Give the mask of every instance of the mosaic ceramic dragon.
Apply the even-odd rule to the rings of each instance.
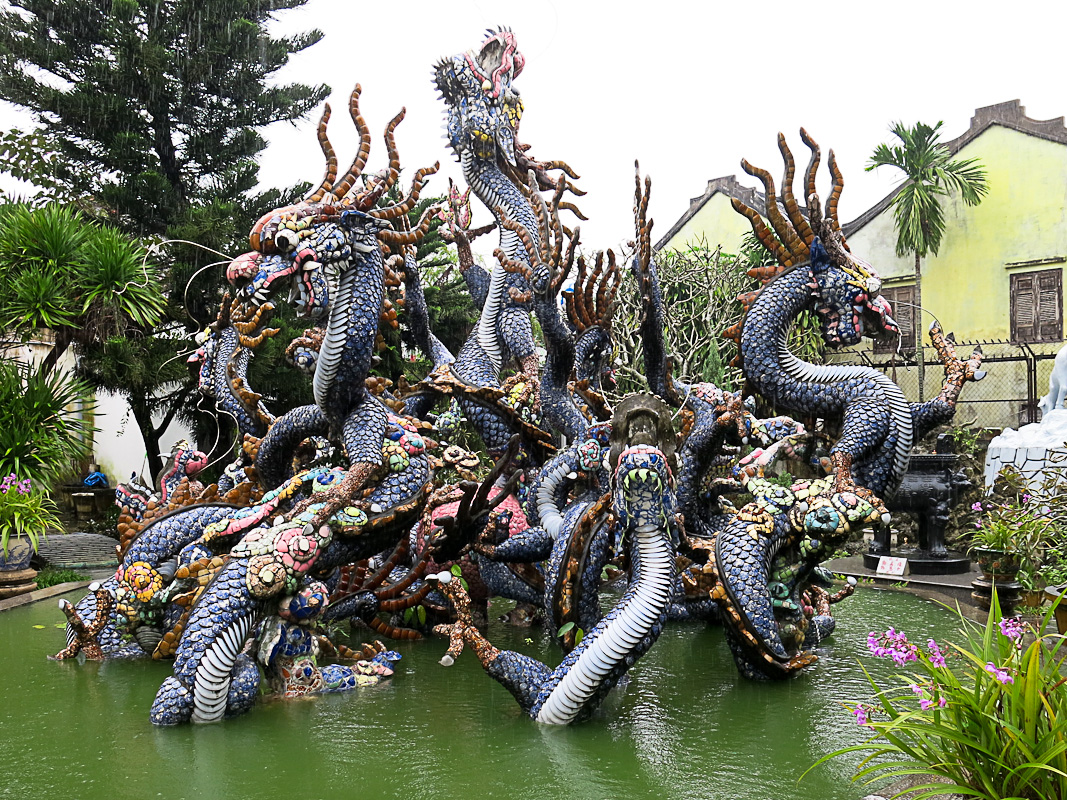
[[[806,418],[822,418],[841,431],[828,457],[832,477],[826,481],[804,482],[789,488],[751,482],[746,486],[755,497],[717,536],[707,569],[717,581],[710,595],[721,605],[738,668],[749,677],[785,677],[814,659],[804,642],[817,642],[828,626],[803,615],[803,593],[810,592],[817,565],[861,526],[870,524],[886,532],[889,519],[882,498],[891,497],[906,470],[912,444],[935,426],[951,418],[963,383],[982,378],[980,349],[965,363],[956,357],[951,340],[935,328],[930,332],[947,371],[941,394],[927,403],[909,405],[899,387],[883,374],[866,366],[817,365],[805,362],[789,351],[788,331],[802,312],[815,313],[824,342],[831,347],[855,344],[863,336],[900,335],[887,302],[879,294],[881,283],[873,269],[850,253],[837,220],[837,207],[844,181],[831,151],[829,161],[834,186],[824,210],[814,189],[820,157],[819,146],[802,129],[801,136],[813,154],[806,174],[807,206],[805,214],[793,198],[794,160],[783,135],[778,140],[786,166],[781,209],[770,174],[743,161],[742,167],[763,182],[773,234],[755,211],[734,199],[734,208],[750,220],[757,238],[774,254],[782,267],[754,270],[755,276],[769,280],[759,292],[744,298],[747,310],[742,322],[726,333],[739,342],[742,369],[748,384],[770,404]]]
[[[446,138],[462,167],[465,181],[495,217],[500,233],[499,248],[508,259],[529,263],[515,231],[502,226],[503,219],[512,220],[533,232],[538,224],[525,188],[527,170],[534,170],[540,188],[557,188],[547,172],[557,169],[576,177],[563,162],[540,162],[529,159],[516,136],[524,107],[513,84],[526,63],[510,30],[490,31],[479,48],[442,60],[435,67],[435,83],[447,107]],[[499,372],[512,358],[516,359],[536,401],[539,367],[529,310],[530,294],[524,273],[495,267],[488,274],[476,265],[466,263],[463,272],[476,300],[485,294],[478,323],[450,369],[462,385],[474,388],[499,385]],[[483,405],[472,404],[471,395],[459,394],[464,413],[478,431],[494,459],[504,450],[512,432],[507,423]]]
[[[529,717],[544,724],[563,725],[588,718],[634,662],[648,650],[660,635],[674,591],[675,571],[674,552],[678,537],[673,504],[673,478],[666,455],[655,446],[650,428],[639,424],[621,436],[626,445],[616,456],[610,505],[631,564],[632,580],[618,604],[589,629],[556,669],[519,652],[497,649],[473,626],[467,593],[449,572],[434,576],[457,610],[457,622],[436,628],[450,637],[450,645],[441,663],[449,667],[469,643],[487,673],[508,689]]]
[[[119,484],[115,491],[117,505],[133,520],[138,521],[142,519],[153,502],[158,506],[167,504],[183,479],[189,479],[191,489],[197,493],[203,490],[203,485],[192,480],[207,464],[208,458],[204,452],[194,449],[186,439],[182,439],[174,445],[173,449],[165,458],[164,464],[155,477],[154,488],[145,486],[137,478],[135,474],[130,481]]]
[[[317,128],[327,173],[306,199],[263,216],[251,230],[251,251],[233,259],[226,274],[231,289],[192,360],[201,387],[243,435],[241,456],[197,499],[180,483],[124,536],[118,571],[75,605],[63,604],[68,642],[56,659],[149,656],[175,660],[150,709],[154,724],[211,722],[247,712],[264,691],[287,697],[348,690],[390,677],[400,656],[379,642],[355,651],[329,641],[321,626],[351,620],[387,638],[414,639],[422,634],[391,614],[407,613],[424,634],[447,613],[454,619],[435,628],[449,639],[446,667],[470,644],[485,669],[540,723],[567,724],[588,718],[671,619],[720,619],[739,672],[753,679],[790,677],[815,660],[813,649],[834,631],[831,605],[852,593],[851,585],[833,593],[819,564],[865,525],[885,532],[886,510],[917,437],[951,417],[963,383],[982,378],[980,351],[962,362],[949,335],[930,333],[947,372],[942,392],[928,403],[909,405],[889,378],[867,367],[809,364],[790,352],[788,332],[801,314],[815,314],[825,343],[834,348],[897,330],[874,270],[851,254],[836,218],[843,180],[830,153],[833,189],[824,209],[814,190],[820,148],[802,131],[811,153],[804,210],[793,197],[794,162],[783,136],[778,140],[787,168],[780,201],[768,172],[742,164],[764,184],[770,229],[750,207],[734,203],[782,267],[754,271],[766,285],[744,299],[747,315],[729,334],[738,342],[747,393],[676,379],[664,335],[666,320],[647,216],[650,183],[638,176],[634,210],[637,233],[632,269],[642,308],[640,327],[649,392],[624,396],[612,410],[600,392],[611,383],[611,323],[621,275],[614,253],[580,254],[580,232],[561,223],[575,175],[564,163],[532,161],[516,138],[523,105],[513,84],[526,63],[510,30],[499,29],[475,49],[435,64],[434,80],[447,106],[447,138],[470,189],[450,188],[443,229],[482,316],[455,359],[433,334],[415,249],[437,208],[413,224],[407,218],[433,168],[416,171],[409,193],[396,203],[383,201],[401,174],[394,134],[403,111],[386,126],[387,168],[366,175],[371,139],[354,90],[348,108],[360,138],[356,157],[342,174],[327,134],[328,106]],[[273,335],[274,302],[287,291],[311,326],[286,352],[310,378],[315,403],[274,415],[247,382],[247,366],[257,346]],[[506,596],[540,609],[564,659],[556,669],[520,653],[495,649],[478,627],[491,596]],[[399,400],[382,391],[388,381],[370,376],[382,325],[396,323],[387,287],[403,294],[411,339],[434,363],[431,375]],[[429,413],[438,392],[457,400],[497,464],[486,475],[477,455],[454,445],[435,455]],[[778,458],[824,467],[828,475],[782,484],[766,477]],[[495,227],[501,236],[491,271],[474,264],[469,241]],[[626,582],[620,602],[602,608],[601,591],[607,573]],[[471,230],[471,192],[493,213],[494,225]],[[531,313],[544,334],[545,363],[536,354]],[[756,417],[759,402],[797,417]],[[753,499],[738,510],[726,497],[743,492]],[[192,473],[205,459],[186,446]],[[500,372],[514,365],[520,372],[501,383]]]

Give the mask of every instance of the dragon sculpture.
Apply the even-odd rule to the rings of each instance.
[[[764,288],[743,298],[747,315],[728,334],[738,342],[745,392],[676,379],[664,335],[666,319],[647,215],[651,181],[636,177],[632,271],[643,311],[639,325],[649,392],[624,396],[612,410],[601,392],[611,385],[611,325],[622,273],[613,252],[582,255],[579,229],[563,225],[575,176],[564,162],[535,162],[516,138],[523,105],[513,84],[526,63],[509,29],[491,30],[479,48],[436,63],[433,78],[447,106],[447,138],[470,189],[450,185],[447,209],[408,219],[433,168],[418,170],[407,195],[388,203],[401,172],[394,134],[403,110],[384,129],[389,164],[378,174],[366,174],[372,136],[359,110],[360,86],[350,95],[349,112],[359,134],[357,155],[343,173],[327,134],[328,105],[317,128],[327,174],[302,201],[265,214],[250,231],[251,250],[229,263],[229,291],[192,360],[202,393],[235,422],[243,446],[219,483],[195,493],[190,482],[207,458],[182,442],[159,478],[162,494],[126,525],[118,570],[77,604],[64,603],[68,644],[55,659],[149,656],[174,662],[151,707],[150,720],[161,725],[216,721],[248,712],[263,692],[287,698],[348,690],[391,677],[400,656],[380,642],[355,650],[331,643],[322,626],[349,620],[388,638],[415,639],[432,629],[449,638],[445,667],[470,645],[484,668],[540,723],[560,725],[587,719],[671,619],[720,620],[739,672],[752,679],[787,678],[815,661],[813,649],[835,630],[831,607],[854,589],[831,590],[820,565],[844,540],[873,525],[882,548],[888,517],[883,501],[897,489],[914,441],[951,416],[964,383],[982,378],[980,350],[961,361],[950,335],[930,331],[947,375],[938,397],[911,405],[891,380],[870,367],[808,364],[789,350],[789,330],[802,314],[813,314],[829,347],[853,345],[861,336],[898,334],[875,271],[851,253],[836,218],[843,181],[831,152],[832,193],[824,208],[813,188],[821,150],[802,130],[813,157],[806,173],[806,209],[793,198],[794,160],[782,136],[778,141],[787,169],[780,202],[769,173],[742,162],[766,189],[768,227],[754,210],[734,201],[781,268],[754,270]],[[481,316],[456,357],[433,335],[415,247],[437,213]],[[247,383],[247,367],[257,347],[278,332],[270,326],[279,292],[289,291],[310,327],[286,350],[291,363],[309,376],[315,402],[275,415]],[[564,657],[556,669],[520,653],[495,648],[478,628],[492,596],[506,596],[540,610]],[[390,298],[402,298],[409,338],[434,364],[430,375],[413,388],[370,375],[383,325],[397,324]],[[443,393],[464,410],[497,465],[485,474],[477,454],[430,440],[433,401]],[[826,471],[782,486],[765,475],[783,457]],[[496,227],[500,237],[491,271],[475,264],[469,242]],[[622,599],[610,610],[600,604],[606,569],[626,581]],[[493,225],[471,229],[470,194],[490,209]],[[531,314],[544,334],[545,364],[537,358]],[[752,498],[738,510],[727,497],[743,492]],[[757,417],[760,407],[795,415]]]
[[[440,662],[450,667],[469,643],[486,672],[511,692],[523,710],[538,722],[560,726],[587,719],[631,666],[650,648],[661,633],[673,592],[675,574],[674,551],[678,536],[673,503],[673,479],[667,456],[654,445],[654,430],[642,423],[631,426],[618,419],[614,422],[625,445],[616,455],[610,506],[626,545],[633,577],[621,601],[581,638],[559,666],[554,669],[522,653],[494,648],[472,623],[468,597],[461,583],[446,572],[434,576],[457,610],[457,622],[436,627],[436,631],[449,636],[450,646]],[[635,414],[630,421],[645,419],[643,414]]]
[[[547,173],[556,168],[575,178],[572,170],[563,162],[540,162],[529,159],[516,137],[523,107],[513,83],[526,63],[510,30],[490,31],[477,51],[469,51],[439,62],[435,67],[435,83],[447,107],[446,137],[461,165],[467,184],[495,217],[500,233],[499,249],[511,260],[527,261],[516,231],[502,227],[503,219],[513,220],[532,232],[538,225],[525,186],[526,171],[533,169],[540,187],[555,189],[557,185]],[[530,294],[524,273],[495,268],[487,275],[483,269],[471,263],[462,270],[476,300],[485,295],[479,320],[450,370],[461,384],[473,389],[498,385],[500,369],[514,357],[536,402],[539,368],[529,310]],[[466,417],[474,424],[494,459],[503,451],[512,433],[507,423],[483,405],[473,405],[470,394],[458,395]],[[463,243],[470,241],[466,235],[459,234]],[[576,212],[572,204],[564,207]]]
[[[175,491],[183,479],[188,479],[190,492],[197,496],[205,489],[200,482],[192,480],[207,465],[208,457],[204,452],[194,449],[185,438],[174,444],[173,450],[165,457],[165,463],[155,477],[155,489],[145,486],[134,474],[128,482],[120,483],[115,492],[116,504],[131,521],[141,521],[151,506],[165,506],[170,502]]]
[[[936,327],[930,332],[947,372],[941,393],[931,402],[909,405],[899,387],[879,371],[863,366],[817,365],[804,362],[789,350],[787,334],[801,312],[816,314],[824,342],[833,348],[853,344],[863,335],[882,336],[900,335],[887,302],[879,294],[881,283],[873,269],[849,252],[836,217],[843,181],[832,152],[828,158],[834,185],[824,210],[814,189],[820,157],[819,146],[802,130],[800,135],[813,154],[806,177],[807,209],[802,212],[791,191],[796,164],[782,134],[778,141],[786,166],[781,209],[770,174],[743,161],[742,167],[763,182],[773,234],[754,210],[734,199],[734,208],[750,220],[755,234],[782,266],[749,273],[768,281],[759,292],[742,298],[747,308],[743,321],[726,333],[739,342],[742,371],[750,387],[771,404],[805,418],[822,418],[841,432],[829,454],[830,479],[803,483],[787,488],[751,480],[746,485],[756,501],[742,509],[715,538],[713,554],[706,568],[716,582],[709,595],[720,604],[737,665],[745,676],[760,678],[787,677],[814,659],[804,640],[816,642],[832,628],[823,620],[812,622],[803,613],[803,594],[810,596],[818,564],[852,533],[865,525],[874,525],[886,542],[889,517],[882,498],[891,497],[905,473],[912,444],[935,426],[951,418],[963,383],[982,378],[980,349],[965,363],[956,357],[951,341]]]

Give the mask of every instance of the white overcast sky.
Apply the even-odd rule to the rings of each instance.
[[[589,193],[577,202],[591,220],[581,226],[587,247],[608,247],[632,236],[633,160],[652,176],[653,241],[661,236],[714,177],[736,173],[746,185],[759,185],[738,168],[742,156],[780,176],[776,132],[785,131],[801,165],[807,156],[796,132],[802,124],[825,149],[834,148],[846,180],[840,209],[843,222],[856,217],[894,187],[894,175],[863,172],[864,164],[893,121],[944,121],[945,140],[964,132],[975,108],[1018,98],[1032,118],[1044,119],[1067,114],[1063,59],[1067,6],[1062,0],[1023,3],[921,2],[681,2],[496,2],[469,0],[358,3],[347,0],[311,0],[305,8],[280,13],[276,31],[324,30],[325,40],[293,58],[277,79],[329,83],[335,112],[329,133],[342,161],[353,153],[354,131],[343,110],[352,84],[363,84],[363,113],[375,134],[369,169],[377,170],[386,162],[380,130],[402,104],[409,114],[397,133],[402,165],[409,170],[441,159],[443,171],[429,183],[428,191],[444,192],[448,176],[461,177],[441,138],[443,110],[430,81],[433,61],[478,46],[487,26],[510,25],[527,64],[516,83],[526,106],[519,137],[537,158],[566,160],[582,176],[578,184]],[[314,136],[314,119],[299,125],[279,124],[267,129],[270,145],[262,157],[261,184],[275,187],[320,178],[323,162]],[[0,129],[27,123],[11,107],[0,109]],[[475,224],[488,220],[488,212],[475,201]]]

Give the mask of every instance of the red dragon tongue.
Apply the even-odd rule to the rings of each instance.
[[[900,330],[899,326],[895,321],[892,315],[892,308],[889,302],[883,296],[878,296],[868,301],[867,307],[870,311],[880,321],[881,326],[885,333],[899,334]]]

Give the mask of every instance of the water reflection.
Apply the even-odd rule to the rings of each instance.
[[[564,730],[537,725],[522,714],[508,692],[486,676],[471,653],[447,669],[436,663],[446,645],[441,641],[402,643],[396,647],[404,656],[392,681],[345,695],[263,705],[246,717],[218,725],[157,729],[148,724],[148,708],[170,665],[149,662],[94,664],[53,663],[44,658],[64,646],[55,604],[44,603],[0,614],[0,771],[0,797],[136,798],[267,797],[335,798],[343,793],[411,800],[480,797],[565,798],[569,800],[642,796],[732,800],[736,798],[812,796],[825,800],[854,800],[864,792],[848,783],[849,766],[842,762],[822,767],[797,787],[796,778],[826,751],[860,741],[859,731],[839,706],[841,700],[866,697],[869,691],[856,659],[864,657],[866,633],[893,625],[921,640],[956,630],[951,616],[934,606],[900,594],[862,591],[841,606],[838,632],[815,669],[789,683],[757,684],[739,679],[720,631],[693,624],[668,627],[655,647],[637,665],[626,688],[613,694],[589,722]],[[561,657],[540,634],[494,625],[489,632],[493,642],[555,664]],[[864,660],[885,675],[893,666]]]

